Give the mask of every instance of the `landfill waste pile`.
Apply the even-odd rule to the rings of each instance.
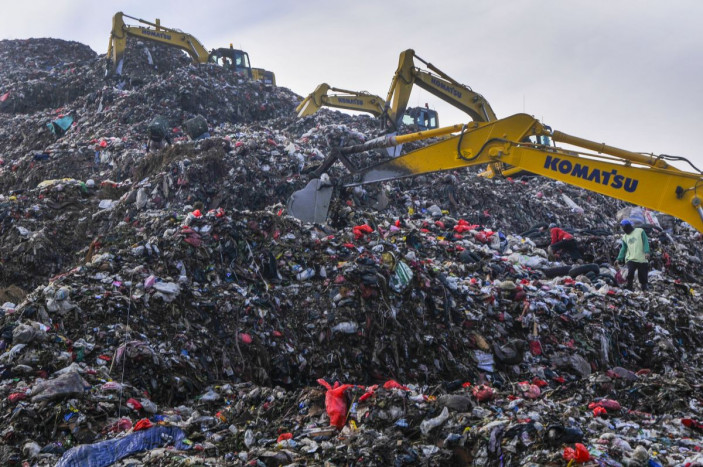
[[[304,224],[286,214],[285,202],[335,145],[359,143],[378,134],[374,119],[324,110],[304,119],[295,119],[296,94],[243,79],[213,65],[195,66],[171,49],[134,42],[128,48],[123,77],[104,79],[104,61],[82,45],[53,39],[0,41],[0,56],[9,64],[0,70],[0,372],[1,465],[253,465],[607,465],[612,466],[703,465],[703,320],[701,234],[678,220],[541,177],[489,181],[468,170],[424,176],[360,188],[338,189],[328,224]],[[621,240],[616,225],[625,217],[647,230],[652,254],[649,292],[623,289],[623,271],[614,266]],[[551,222],[574,233],[584,254],[579,263],[555,258],[547,252]],[[150,127],[156,116],[167,122],[168,144],[148,149]],[[355,156],[360,165],[380,156],[372,153]],[[345,178],[345,169],[335,165],[331,178]]]

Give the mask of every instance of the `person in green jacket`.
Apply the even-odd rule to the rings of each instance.
[[[648,287],[648,275],[650,252],[648,237],[642,228],[635,228],[629,220],[626,219],[621,222],[621,227],[625,233],[622,237],[622,245],[617,258],[616,263],[625,263],[628,269],[627,282],[627,289],[632,290],[633,286],[635,271],[637,272],[639,282],[643,291],[646,291]]]

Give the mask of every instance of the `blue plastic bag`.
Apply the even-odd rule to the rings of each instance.
[[[189,449],[188,445],[182,442],[186,437],[184,432],[179,427],[163,426],[157,426],[149,429],[132,433],[126,436],[87,445],[80,445],[66,451],[58,462],[56,467],[106,467],[132,454],[168,445],[174,445],[175,449],[184,450]]]

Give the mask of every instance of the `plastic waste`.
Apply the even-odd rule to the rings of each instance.
[[[73,124],[74,120],[72,116],[64,116],[59,118],[48,123],[47,126],[52,133],[53,134],[58,137],[63,135],[71,126]]]
[[[135,453],[144,451],[167,445],[171,445],[180,450],[188,450],[191,446],[183,442],[187,436],[180,428],[169,426],[156,426],[147,430],[138,431],[123,437],[104,441],[92,444],[76,446],[65,452],[57,464],[57,467],[79,467],[83,466],[100,467],[108,466]]]
[[[346,422],[347,410],[347,405],[344,394],[346,390],[352,387],[354,385],[337,383],[336,381],[334,386],[331,386],[328,382],[323,379],[318,379],[318,383],[327,389],[325,397],[325,407],[330,420],[330,424],[340,430],[343,428]]]
[[[447,407],[444,407],[440,414],[433,418],[425,420],[420,424],[420,430],[425,436],[433,429],[441,425],[448,420],[449,416],[449,411]]]
[[[358,324],[355,322],[342,322],[332,327],[332,332],[337,332],[345,334],[355,334],[358,330]]]
[[[410,267],[403,261],[399,261],[396,265],[393,274],[390,278],[389,285],[395,292],[400,293],[407,289],[414,277],[413,273]]]
[[[77,396],[83,394],[85,390],[89,386],[77,372],[69,372],[55,378],[39,383],[32,388],[31,397],[31,401],[36,402],[65,398]]]

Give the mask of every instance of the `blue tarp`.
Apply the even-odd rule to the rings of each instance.
[[[54,135],[59,136],[63,135],[73,123],[74,119],[70,116],[64,116],[47,124],[47,127],[51,130]]]
[[[149,429],[135,432],[123,437],[86,445],[80,445],[66,451],[58,463],[56,467],[106,467],[132,454],[168,445],[174,445],[175,449],[184,450],[189,449],[188,445],[182,442],[186,437],[184,432],[179,427],[165,426],[157,426]]]

